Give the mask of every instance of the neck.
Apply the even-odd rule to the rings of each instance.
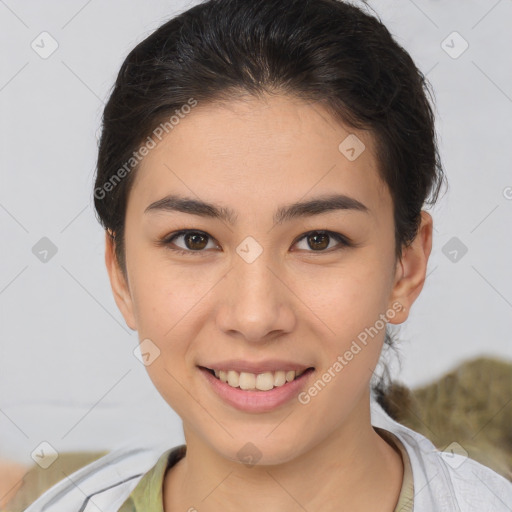
[[[403,476],[403,466],[400,454],[377,434],[370,422],[369,396],[366,398],[343,424],[328,437],[298,456],[282,464],[249,466],[226,459],[199,438],[187,433],[187,455],[167,472],[164,482],[164,512],[174,512],[178,510],[222,510],[228,512],[242,509],[248,512],[274,511],[287,512],[302,510],[321,510],[325,512],[347,510],[354,512],[373,510],[393,512],[398,499]]]

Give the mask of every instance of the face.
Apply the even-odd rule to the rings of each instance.
[[[404,321],[410,305],[420,291],[430,248],[426,235],[418,252],[413,245],[402,261],[396,261],[392,199],[387,188],[379,178],[371,134],[341,127],[320,106],[282,96],[197,106],[142,161],[128,198],[125,228],[127,282],[113,260],[112,247],[107,244],[107,264],[116,300],[127,322],[157,357],[147,367],[150,377],[165,400],[182,418],[186,436],[230,460],[239,460],[244,451],[257,451],[262,463],[274,464],[290,460],[320,444],[344,427],[356,430],[366,421],[369,383],[383,344],[386,318],[394,324]],[[246,387],[275,387],[269,390],[235,389],[205,369],[227,371],[230,384]],[[352,133],[364,146],[355,146],[355,156],[342,143]],[[304,373],[291,382],[281,383],[293,369]]]

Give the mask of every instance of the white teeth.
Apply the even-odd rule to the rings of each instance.
[[[274,385],[277,386],[281,386],[285,384],[286,380],[286,375],[284,371],[276,371],[274,375]]]
[[[262,390],[264,391],[272,389],[274,386],[274,375],[270,372],[264,372],[266,373],[259,374],[257,375],[256,380],[255,386],[258,390]]]
[[[236,372],[232,370],[231,370],[227,372],[227,382],[230,386],[234,387],[238,387],[239,385],[240,378],[241,374],[239,374]]]
[[[266,372],[259,374],[255,374],[247,372],[237,372],[233,370],[224,371],[222,370],[214,370],[215,376],[220,380],[235,388],[239,387],[243,390],[255,390],[266,391],[278,387],[283,386],[286,382],[290,382],[304,373],[305,370],[297,372],[292,370],[288,371],[281,370],[274,372]]]
[[[256,380],[256,376],[254,374],[245,372],[241,372],[239,375],[239,379],[238,384],[239,385],[241,389],[246,390],[255,389]],[[230,372],[236,373],[237,372],[231,371]],[[227,382],[231,385],[232,385],[229,381]],[[238,386],[234,386],[232,387],[236,387]]]

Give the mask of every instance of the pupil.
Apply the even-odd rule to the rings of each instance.
[[[185,238],[187,243],[187,246],[191,249],[203,249],[206,245],[205,243],[201,244],[200,239],[203,239],[203,243],[205,238],[204,235],[203,235],[196,233],[190,233],[192,234],[187,234]]]
[[[323,233],[316,233],[310,235],[309,240],[315,239],[315,242],[309,244],[312,249],[325,249],[329,244],[329,237],[327,234]],[[321,241],[319,243],[318,241],[319,237]]]

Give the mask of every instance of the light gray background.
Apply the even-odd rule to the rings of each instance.
[[[30,453],[44,440],[57,450],[110,449],[136,436],[150,440],[168,439],[169,447],[183,441],[180,421],[155,390],[142,364],[132,355],[139,339],[125,325],[112,297],[103,260],[104,237],[92,209],[92,184],[102,108],[119,67],[129,50],[171,16],[196,2],[171,1],[28,1],[0,0],[0,39],[2,58],[0,70],[1,144],[0,216],[2,240],[0,279],[1,334],[0,343],[0,455],[31,463]],[[395,376],[410,386],[424,384],[464,360],[484,353],[512,360],[512,245],[511,228],[512,208],[511,137],[512,127],[511,0],[388,0],[371,3],[401,45],[405,47],[435,87],[441,154],[451,187],[433,213],[436,230],[427,283],[401,333],[402,370],[396,367]],[[50,33],[60,46],[45,60],[30,47],[44,30]],[[31,249],[44,236],[56,245],[58,252],[45,263],[36,258]],[[455,236],[469,249],[457,262],[450,261],[441,250]],[[457,59],[452,57],[463,45],[454,30],[470,45]]]

